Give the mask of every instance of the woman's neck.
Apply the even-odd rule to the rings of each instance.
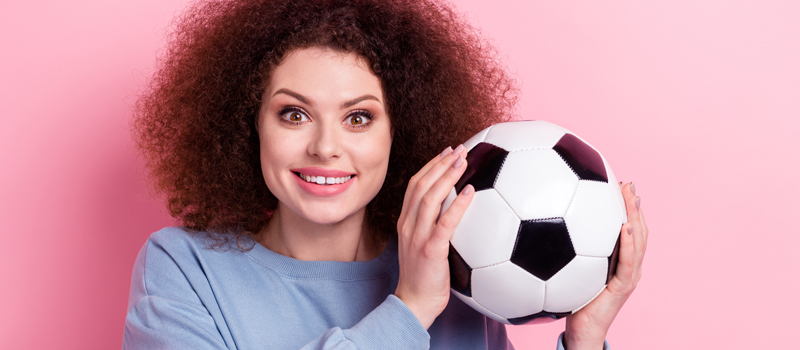
[[[338,261],[347,262],[372,260],[382,252],[385,242],[376,242],[366,223],[365,216],[365,208],[339,222],[331,224],[319,224],[311,222],[279,204],[266,226],[260,232],[259,243],[276,253],[296,259],[310,261]]]

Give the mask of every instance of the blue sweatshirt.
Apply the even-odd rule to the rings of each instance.
[[[514,349],[507,338],[504,325],[487,318],[452,296],[444,311],[427,331],[405,304],[393,295],[399,276],[396,242],[390,243],[382,254],[373,260],[360,262],[300,261],[275,253],[254,242],[252,250],[243,251],[230,244],[219,249],[208,249],[208,239],[202,234],[190,234],[177,227],[161,229],[151,236],[140,251],[134,266],[122,349],[443,349]],[[558,348],[563,349],[559,337]]]

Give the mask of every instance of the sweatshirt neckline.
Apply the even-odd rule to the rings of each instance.
[[[350,262],[328,261],[304,261],[285,256],[272,251],[257,242],[247,253],[252,259],[285,276],[300,279],[320,279],[343,280],[349,281],[375,278],[388,274],[398,266],[397,243],[396,238],[391,238],[382,253],[377,257],[371,260]]]

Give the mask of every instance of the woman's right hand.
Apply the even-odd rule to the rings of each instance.
[[[399,279],[395,295],[407,305],[427,330],[448,304],[450,293],[450,281],[448,257],[450,239],[456,226],[474,196],[474,188],[470,185],[466,186],[446,211],[439,217],[441,206],[446,197],[467,168],[465,157],[467,153],[462,144],[453,150],[449,147],[440,155],[431,160],[416,175],[411,178],[405,195],[401,214],[398,221]]]

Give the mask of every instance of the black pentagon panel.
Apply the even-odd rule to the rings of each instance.
[[[565,161],[580,179],[608,182],[608,178],[604,163],[599,153],[591,147],[572,134],[566,133],[553,148]]]
[[[451,288],[464,295],[471,297],[471,268],[460,255],[451,244],[450,244],[448,257],[451,283]]]
[[[478,191],[492,188],[509,151],[488,143],[481,142],[468,152],[467,158],[468,166],[464,173],[455,186],[456,193],[460,193],[467,184],[470,184]]]
[[[562,318],[567,316],[571,314],[570,312],[562,313],[552,313],[544,311],[535,314],[517,318],[511,318],[507,320],[513,325],[521,325],[531,323],[543,323],[548,322]]]
[[[510,260],[514,263],[545,282],[568,264],[576,255],[565,222],[563,218],[551,218],[549,219],[526,220],[521,222],[513,252]]]
[[[619,256],[620,241],[620,237],[618,237],[616,244],[612,253],[608,258],[608,269],[607,278],[605,284],[607,285],[611,279],[615,274],[618,262]]]

